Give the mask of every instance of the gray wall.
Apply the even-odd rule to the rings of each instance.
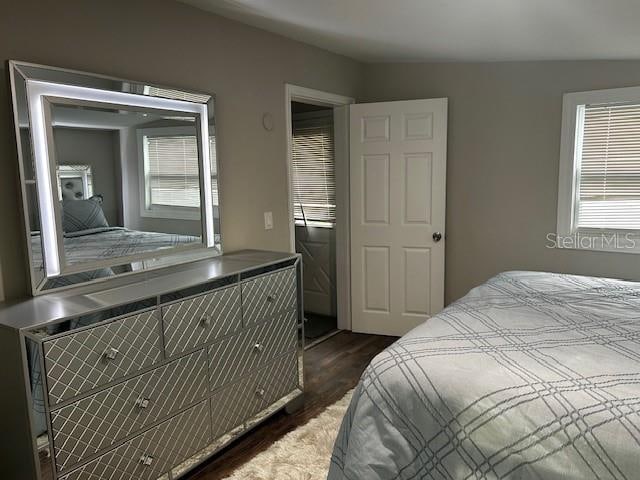
[[[640,279],[640,255],[545,249],[546,233],[555,231],[562,92],[640,85],[640,62],[547,62],[476,64],[380,64],[363,66],[357,62],[188,7],[171,0],[134,0],[130,1],[66,0],[51,2],[24,0],[7,6],[0,17],[0,60],[13,58],[216,93],[224,245],[227,252],[247,247],[286,250],[288,246],[284,82],[356,97],[377,101],[447,96],[450,100],[448,175],[446,296],[449,302],[497,272],[517,268],[560,271]],[[0,240],[1,282],[8,298],[26,294],[24,263],[15,246],[21,246],[15,145],[7,80],[0,82],[0,224],[4,230]],[[269,133],[260,126],[263,112],[271,112],[275,119],[275,129]],[[263,230],[264,210],[273,210],[275,229]],[[149,21],[148,11],[154,12],[154,22]]]
[[[102,208],[110,226],[116,226],[121,225],[121,194],[119,166],[120,160],[118,145],[118,132],[110,130],[101,130],[55,127],[54,133],[57,163],[61,165],[90,165],[92,172],[93,190],[94,194],[101,194],[103,198]]]
[[[556,230],[556,216],[562,97],[564,92],[640,85],[640,62],[530,62],[526,63],[452,64],[379,64],[367,66],[364,77],[364,101],[377,101],[449,97],[447,204],[446,297],[449,302],[463,295],[471,288],[498,272],[513,269],[531,269],[617,277],[640,280],[640,255],[546,249],[546,234]]]
[[[285,250],[289,247],[286,171],[286,152],[284,84],[290,83],[356,97],[363,68],[354,61],[275,35],[215,16],[171,0],[63,0],[55,2],[22,0],[18,2],[7,2],[0,17],[0,59],[4,62],[9,59],[17,59],[215,93],[219,146],[223,240],[226,252],[248,247]],[[0,260],[6,297],[15,297],[27,293],[25,265],[21,255],[16,254],[16,246],[22,245],[20,217],[18,211],[17,165],[7,75],[0,83],[0,223],[4,233],[0,238]],[[264,112],[272,112],[275,128],[270,133],[263,129],[261,119]],[[267,210],[273,211],[275,229],[266,231],[263,226],[263,212]]]

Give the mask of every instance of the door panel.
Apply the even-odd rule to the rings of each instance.
[[[390,335],[402,335],[444,308],[444,253],[447,99],[434,99],[352,105],[350,109],[350,154],[352,309],[352,327],[354,331]],[[443,238],[437,242],[432,235],[438,231]]]
[[[409,224],[414,224],[431,225],[431,195],[432,173],[432,153],[412,153],[410,154],[405,154],[404,177],[404,193],[403,197],[404,201],[403,207],[404,217],[404,223]]]
[[[365,299],[364,306],[365,311],[372,312],[380,312],[389,313],[390,295],[388,278],[390,273],[389,256],[389,247],[384,247],[364,246],[363,249],[364,258],[363,263],[364,295]]]
[[[302,254],[303,268],[304,302],[305,311],[330,316],[336,316],[336,229],[328,228],[295,226],[296,251]]]
[[[363,224],[389,224],[389,191],[390,187],[389,170],[389,155],[363,155],[361,159],[363,183]]]
[[[431,248],[413,248],[404,248],[404,269],[405,277],[404,281],[405,289],[404,309],[403,313],[408,314],[429,315],[431,311],[430,305],[431,275]]]

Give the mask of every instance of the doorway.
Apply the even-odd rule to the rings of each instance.
[[[348,257],[348,112],[345,105],[353,103],[352,99],[287,84],[286,93],[290,217],[291,250],[301,254],[303,266],[303,296],[305,323],[305,344],[313,345],[331,336],[341,329],[350,329],[350,277]]]
[[[292,131],[292,174],[294,209],[295,250],[302,255],[303,267],[303,286],[305,325],[305,341],[312,342],[337,330],[336,266],[335,251],[336,247],[335,226],[336,193],[335,178],[335,148],[333,126],[333,108],[324,106],[291,101]]]

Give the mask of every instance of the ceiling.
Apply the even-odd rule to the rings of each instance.
[[[179,0],[185,3],[254,26],[366,62],[439,61],[487,61],[617,59],[640,59],[640,0]]]

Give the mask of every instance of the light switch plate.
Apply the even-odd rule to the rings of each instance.
[[[267,211],[269,212],[264,212],[264,226],[265,230],[268,230],[273,229],[273,215],[271,211]]]

